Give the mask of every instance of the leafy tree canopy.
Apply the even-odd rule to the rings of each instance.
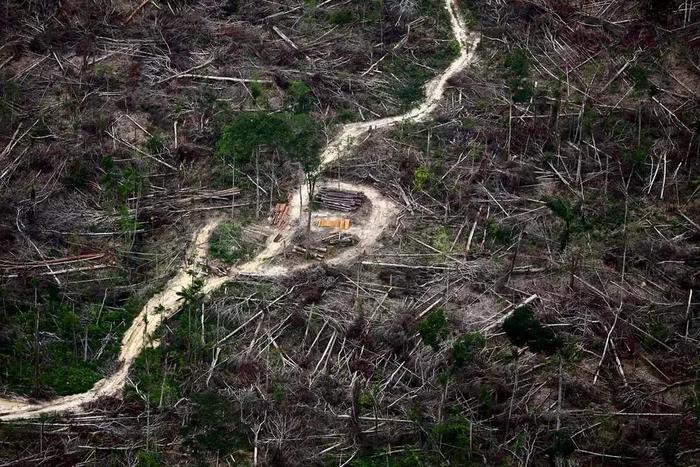
[[[300,163],[304,171],[308,173],[314,172],[320,164],[320,140],[318,126],[311,116],[305,113],[269,113],[260,111],[240,113],[232,122],[224,126],[216,146],[216,154],[225,160],[243,164],[249,162],[251,155],[255,149],[261,146],[275,146],[284,152],[294,161]]]

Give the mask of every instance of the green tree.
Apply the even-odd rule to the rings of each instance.
[[[546,202],[552,213],[564,222],[564,228],[560,235],[560,250],[564,250],[568,244],[572,235],[586,230],[588,225],[584,217],[582,207],[580,203],[572,205],[571,202],[565,199],[555,197],[547,200]]]
[[[311,217],[313,204],[312,202],[317,182],[320,175],[321,162],[320,151],[320,136],[317,124],[309,114],[301,113],[287,116],[287,138],[283,145],[283,148],[291,160],[298,163],[304,174],[308,197],[308,207],[307,232],[310,231],[311,223]]]
[[[248,165],[254,159],[256,179],[256,217],[259,213],[260,201],[259,162],[260,147],[264,145],[273,146],[279,146],[285,139],[287,127],[283,118],[278,114],[272,114],[265,112],[241,112],[234,121],[224,126],[216,145],[216,154],[231,167],[232,179],[232,188],[235,189],[235,174],[237,165]],[[234,206],[234,199],[232,195],[232,211]]]
[[[453,346],[452,351],[452,356],[455,366],[460,367],[472,361],[475,354],[484,348],[486,342],[484,335],[478,332],[471,333],[467,333],[458,339]]]
[[[532,352],[553,355],[563,347],[563,341],[551,329],[543,327],[540,323],[534,316],[533,312],[528,306],[520,306],[505,320],[502,326],[504,331],[512,343],[517,347],[523,347],[527,346]]]
[[[436,351],[439,350],[440,344],[447,333],[447,322],[443,308],[438,308],[427,316],[424,320],[419,323],[418,328],[419,335],[420,335],[423,342],[428,345]]]
[[[293,107],[295,113],[305,113],[310,111],[312,103],[311,96],[311,90],[302,80],[292,80],[289,85],[288,92],[292,100]]]

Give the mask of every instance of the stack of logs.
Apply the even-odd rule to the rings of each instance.
[[[339,190],[330,188],[321,188],[315,198],[316,203],[321,207],[325,209],[334,210],[344,212],[350,212],[359,209],[366,199],[365,195],[360,192]]]
[[[279,203],[275,205],[272,214],[272,224],[280,230],[286,226],[289,214],[291,208],[289,204],[285,203]]]
[[[293,248],[293,252],[301,255],[307,257],[311,257],[318,260],[322,260],[327,252],[327,248],[323,247],[312,247],[306,248],[296,245]]]
[[[357,238],[353,235],[341,232],[338,232],[323,238],[322,243],[334,246],[346,247],[351,246],[357,243]]]

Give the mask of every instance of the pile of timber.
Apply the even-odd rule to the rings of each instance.
[[[366,200],[366,196],[362,192],[340,190],[329,188],[321,188],[318,192],[315,198],[316,203],[321,207],[325,209],[341,211],[342,212],[350,212],[358,210]]]
[[[347,247],[355,245],[358,241],[357,237],[353,235],[341,232],[337,232],[322,239],[322,243],[333,246]]]
[[[275,205],[272,214],[272,224],[276,227],[280,229],[286,226],[290,211],[291,207],[288,203],[279,203]]]
[[[296,245],[293,248],[293,252],[304,256],[305,257],[311,257],[318,260],[322,260],[325,255],[324,255],[327,251],[327,249],[323,247],[314,247],[306,248]]]
[[[229,200],[240,193],[240,189],[236,188],[229,188],[220,190],[197,190],[185,189],[174,191],[153,189],[151,193],[144,195],[139,198],[139,212],[147,212],[161,210],[174,210],[178,208],[205,202],[230,202]],[[130,198],[131,201],[137,198]]]
[[[321,218],[316,223],[319,227],[336,229],[337,230],[346,230],[350,228],[351,223],[350,219],[344,218]]]

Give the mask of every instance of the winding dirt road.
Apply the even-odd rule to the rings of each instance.
[[[312,261],[296,264],[292,266],[272,262],[283,250],[286,242],[304,222],[300,217],[300,198],[298,190],[292,198],[292,207],[287,227],[269,236],[264,248],[255,258],[223,277],[206,277],[203,272],[208,252],[208,241],[219,220],[211,220],[196,233],[193,239],[189,258],[194,258],[191,263],[183,265],[179,272],[166,285],[163,291],[153,296],[145,305],[123,337],[116,372],[99,381],[87,392],[58,398],[47,401],[34,401],[23,398],[0,398],[0,420],[10,420],[36,417],[46,413],[81,412],[85,405],[104,397],[120,397],[126,382],[129,369],[163,321],[174,315],[179,310],[179,297],[177,293],[191,285],[192,274],[205,277],[204,293],[209,293],[241,274],[253,274],[259,276],[280,276],[310,266]],[[459,0],[444,0],[449,14],[454,35],[460,46],[460,54],[444,72],[426,85],[426,98],[422,104],[402,115],[365,122],[347,124],[326,147],[321,156],[321,168],[349,153],[363,135],[371,130],[386,128],[403,121],[421,121],[427,119],[436,108],[443,96],[449,79],[472,62],[479,39],[477,35],[468,31],[456,6]],[[369,217],[360,225],[353,226],[349,231],[359,238],[358,244],[326,262],[330,264],[346,264],[376,244],[383,231],[397,215],[399,209],[392,201],[370,186],[341,182],[326,182],[320,184],[348,190],[362,191],[368,198],[371,206]],[[303,194],[307,192],[305,186],[300,188]],[[326,213],[316,212],[315,217]]]

